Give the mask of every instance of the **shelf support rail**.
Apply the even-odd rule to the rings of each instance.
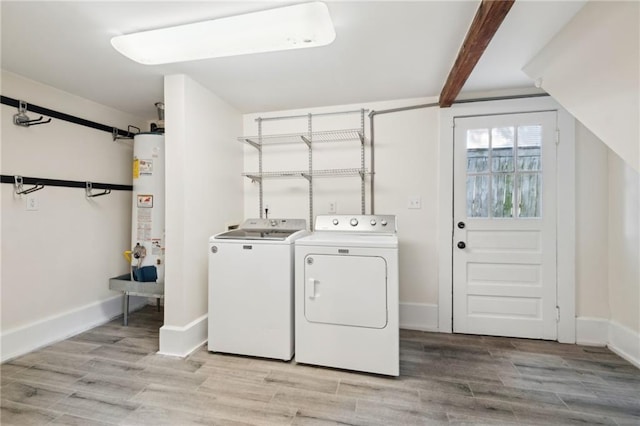
[[[360,112],[360,134],[359,134],[361,142],[361,169],[360,173],[361,181],[361,214],[364,215],[366,214],[365,198],[365,188],[366,184],[365,177],[365,152],[364,139],[365,113],[365,109],[361,109]]]
[[[259,217],[263,219],[263,183],[262,176],[263,172],[262,151],[261,146],[262,148],[262,119],[258,119],[258,143],[256,148],[258,149],[258,156],[259,168],[258,173],[261,179],[251,180],[253,181],[257,181],[259,185]],[[256,142],[251,141],[250,145],[251,144]]]
[[[303,176],[308,180],[309,188],[309,228],[312,232],[314,230],[313,213],[313,175],[312,177],[313,169],[313,144],[312,121],[313,115],[310,113],[307,114],[308,120],[308,134],[309,132],[307,147],[308,145],[308,161],[309,171],[308,176]]]

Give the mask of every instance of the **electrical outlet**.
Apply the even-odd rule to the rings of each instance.
[[[329,203],[328,212],[329,214],[333,214],[337,213],[337,202],[335,201],[333,201]]]
[[[411,209],[421,209],[421,197],[419,196],[410,196],[408,199],[408,208]]]
[[[34,195],[30,195],[26,197],[26,210],[29,211],[36,211],[39,209],[39,205],[38,198]]]

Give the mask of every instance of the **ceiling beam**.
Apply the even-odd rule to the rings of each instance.
[[[515,0],[482,0],[460,50],[439,97],[439,104],[441,108],[450,107],[455,100],[486,48],[511,8]]]

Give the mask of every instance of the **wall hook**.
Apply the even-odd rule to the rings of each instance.
[[[92,198],[109,194],[111,193],[111,189],[107,189],[103,192],[94,194],[92,191],[93,190],[92,183],[87,181],[85,189],[87,199],[88,198]]]
[[[44,120],[43,115],[36,119],[30,119],[27,115],[27,103],[23,101],[19,101],[18,113],[13,116],[13,124],[25,127],[29,127],[34,125],[45,124],[49,123],[53,119]]]
[[[38,183],[34,186],[30,188],[24,189],[23,184],[23,180],[22,176],[20,176],[16,175],[15,177],[14,175],[14,180],[15,194],[17,195],[28,194],[34,192],[35,192],[44,188],[44,185]]]
[[[142,131],[137,126],[129,125],[128,124],[127,131],[127,135],[123,136],[119,136],[119,129],[115,127],[113,127],[112,132],[113,141],[119,140],[122,139],[132,139],[135,135],[140,133]]]

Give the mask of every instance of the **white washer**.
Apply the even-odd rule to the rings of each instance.
[[[317,216],[314,234],[295,241],[296,311],[296,362],[397,376],[399,372],[398,244],[395,216],[371,215],[355,216]]]
[[[305,219],[248,219],[238,229],[211,236],[209,244],[209,287],[208,350],[212,351],[288,360],[292,359],[294,348],[294,305],[293,296],[294,268],[293,261],[295,240],[308,234]]]

